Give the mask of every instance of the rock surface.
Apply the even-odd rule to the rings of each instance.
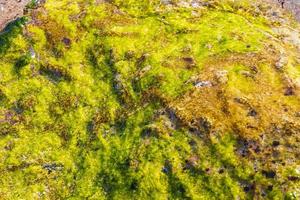
[[[29,0],[0,0],[0,30],[3,30],[8,23],[14,20],[23,15],[23,13],[25,6],[31,1]],[[297,20],[300,21],[300,0],[285,0],[287,1],[272,0],[279,3],[284,2],[283,7],[287,9],[288,10],[292,11],[293,14],[295,14]],[[201,4],[196,1],[191,1],[191,6],[195,7],[199,7],[200,5]],[[166,1],[162,1],[162,3],[166,4],[170,4],[171,1],[164,0]]]
[[[31,0],[0,0],[0,30],[3,30],[8,23],[14,20],[23,15],[23,11],[25,7],[29,2]]]
[[[273,2],[278,3],[279,3],[281,7],[290,11],[294,14],[297,20],[300,21],[300,0],[272,0]]]
[[[298,21],[300,21],[300,0],[287,0],[285,4],[285,8],[286,8],[294,13]]]

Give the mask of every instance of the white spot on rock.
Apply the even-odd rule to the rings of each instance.
[[[197,82],[195,85],[196,88],[211,87],[212,87],[212,83],[209,81],[199,81],[201,82]]]

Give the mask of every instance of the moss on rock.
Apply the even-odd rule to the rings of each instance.
[[[262,1],[176,1],[136,0],[124,1],[48,0],[45,4],[28,13],[28,21],[23,29],[16,27],[0,36],[0,85],[0,195],[2,199],[263,199],[299,199],[299,114],[300,110],[299,75],[299,47],[294,35],[299,32],[299,26],[286,14]],[[272,21],[271,11],[280,13],[276,22]]]

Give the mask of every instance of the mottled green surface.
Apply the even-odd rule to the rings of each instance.
[[[270,20],[270,12],[273,8],[261,2],[237,1],[206,1],[205,5],[195,8],[190,5],[185,6],[179,1],[166,5],[157,0],[116,0],[109,3],[102,3],[89,0],[48,0],[44,5],[28,11],[28,18],[11,25],[0,38],[0,199],[10,199],[187,199],[299,199],[300,166],[299,159],[300,66],[298,60],[299,50],[295,41],[289,41],[286,35],[275,33],[274,28],[283,29],[286,24],[295,31],[300,30],[288,15],[284,16],[285,22]],[[284,66],[279,69],[278,64],[282,54],[286,55]],[[202,87],[195,87],[202,81],[208,81],[210,85]],[[222,71],[223,77],[217,77]]]

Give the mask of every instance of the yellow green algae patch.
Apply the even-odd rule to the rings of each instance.
[[[259,1],[206,1],[202,2],[143,0],[117,1],[49,0],[44,4],[36,7],[28,12],[27,20],[17,21],[0,38],[0,199],[203,199],[299,199],[300,174],[299,151],[300,115],[298,50],[294,43],[283,40],[281,35],[273,31],[274,26],[281,29],[282,21],[270,22],[272,6]],[[295,32],[300,30],[288,16],[284,16]],[[276,9],[279,18],[282,13]],[[281,56],[286,52],[290,53],[285,57]]]

